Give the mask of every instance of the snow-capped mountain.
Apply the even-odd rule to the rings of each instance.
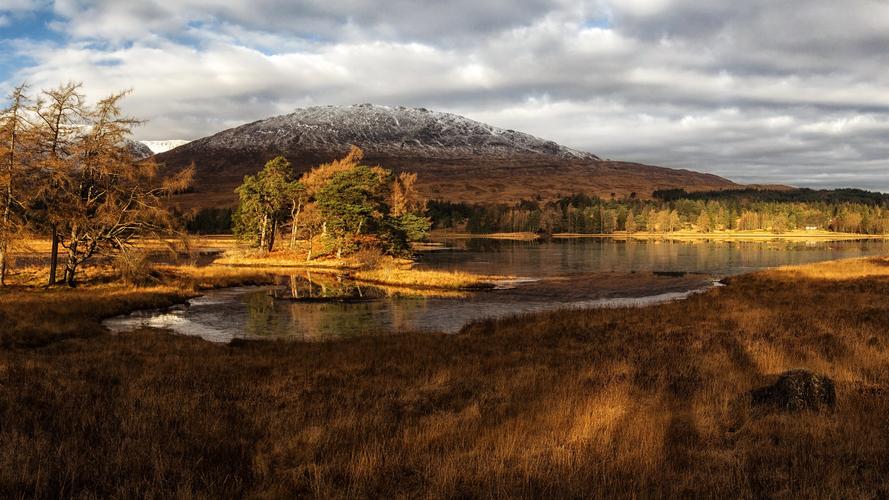
[[[183,140],[162,140],[158,141],[139,141],[146,146],[155,154],[163,153],[178,147],[189,143],[191,141]]]
[[[347,106],[323,106],[298,109],[292,113],[245,124],[189,143],[157,155],[157,159],[169,173],[194,162],[196,166],[195,191],[182,196],[183,204],[202,206],[231,204],[235,201],[234,189],[246,175],[260,170],[266,161],[278,155],[284,155],[299,172],[343,156],[353,144],[365,150],[365,163],[378,164],[396,171],[412,171],[418,174],[418,187],[427,198],[474,202],[513,202],[523,199],[551,199],[575,193],[597,194],[604,197],[627,195],[647,196],[655,189],[677,188],[696,189],[718,189],[737,185],[713,175],[628,163],[601,160],[594,154],[576,150],[521,132],[495,127],[457,115],[420,108],[394,107],[363,104]]]
[[[525,155],[564,159],[597,160],[595,155],[562,146],[552,141],[542,139],[520,132],[498,128],[450,113],[431,111],[424,108],[392,107],[363,104],[348,106],[322,106],[299,109],[290,114],[270,118],[240,126],[194,142],[188,147],[193,150],[207,149],[211,150],[228,149],[248,150],[291,149],[298,146],[301,150],[318,151],[338,151],[351,144],[361,147],[368,156],[419,156],[428,158],[483,157],[511,157]]]

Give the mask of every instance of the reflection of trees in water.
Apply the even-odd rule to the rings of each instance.
[[[428,306],[421,292],[363,285],[350,280],[346,276],[308,271],[279,277],[278,283],[286,288],[277,292],[252,294],[247,300],[248,311],[247,334],[263,336],[274,335],[285,335],[309,341],[360,335],[368,335],[415,329],[419,317],[427,312]],[[288,295],[295,299],[382,299],[339,302],[324,302],[279,300]],[[454,297],[466,297],[465,293],[454,293]]]
[[[247,309],[247,319],[245,327],[248,336],[261,336],[280,335],[286,332],[282,327],[281,319],[275,311],[275,299],[264,291],[249,294],[246,301]]]
[[[798,264],[841,257],[851,257],[878,253],[889,245],[883,241],[812,242],[784,240],[762,241],[729,241],[716,239],[695,241],[580,238],[530,242],[480,239],[466,241],[466,251],[431,253],[424,256],[421,262],[424,268],[460,270],[484,273],[521,276],[530,275],[542,276],[578,272],[683,271],[694,272],[717,272],[728,269],[765,267],[789,264]]]
[[[391,322],[389,318],[391,311],[385,303],[379,302],[368,302],[344,304],[340,303],[299,303],[295,302],[285,305],[290,325],[290,334],[298,336],[305,340],[321,340],[338,337],[345,337],[383,333],[391,330]]]
[[[284,279],[284,284],[288,287],[291,298],[298,299],[341,298],[345,299],[366,297],[368,288],[348,279],[341,275],[325,273],[314,273],[307,271],[303,273],[295,273],[288,276]]]

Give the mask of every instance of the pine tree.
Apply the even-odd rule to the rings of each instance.
[[[288,219],[298,186],[293,179],[292,165],[283,157],[279,156],[266,163],[264,167],[258,174],[246,176],[243,183],[236,191],[239,196],[239,204],[235,217],[235,233],[242,239],[253,241],[255,245],[267,251],[273,249],[279,226]]]

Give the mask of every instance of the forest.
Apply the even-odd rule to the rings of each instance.
[[[455,229],[475,233],[514,232],[608,234],[617,232],[638,233],[667,233],[679,231],[693,231],[704,233],[719,231],[768,231],[778,234],[796,230],[818,230],[847,233],[882,234],[889,232],[889,195],[858,190],[771,190],[744,189],[709,192],[687,193],[682,190],[654,191],[652,199],[645,200],[635,197],[604,199],[579,193],[554,201],[525,200],[515,204],[469,204],[435,200],[428,202],[428,214],[435,229]]]

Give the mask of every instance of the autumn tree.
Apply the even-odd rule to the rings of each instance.
[[[194,171],[187,169],[171,179],[159,180],[155,163],[136,161],[124,141],[137,121],[121,114],[120,101],[129,92],[120,92],[105,98],[83,115],[86,121],[81,136],[67,153],[67,168],[62,175],[55,175],[52,198],[60,217],[54,224],[60,230],[59,243],[67,252],[63,282],[73,287],[77,282],[77,272],[81,265],[94,256],[127,250],[136,237],[163,236],[174,226],[171,216],[162,203],[162,197],[187,188]]]
[[[0,114],[0,174],[0,225],[0,286],[4,286],[9,265],[9,254],[13,237],[22,227],[15,213],[24,203],[23,192],[26,188],[22,184],[28,156],[28,142],[26,135],[29,131],[29,124],[26,118],[28,100],[25,94],[26,86],[22,84],[14,89],[8,98],[9,104]]]
[[[637,225],[636,221],[635,216],[632,210],[630,210],[627,215],[625,224],[625,228],[626,232],[631,234],[637,232]]]
[[[39,160],[38,170],[35,174],[34,185],[34,204],[31,211],[33,218],[32,222],[37,224],[40,231],[44,229],[50,233],[51,245],[50,266],[48,283],[52,285],[56,282],[61,228],[67,217],[59,198],[64,183],[72,168],[71,162],[75,161],[75,148],[82,135],[83,127],[87,113],[84,96],[81,94],[82,84],[70,82],[56,88],[42,91],[35,104],[34,111],[38,123],[35,128],[35,147]]]
[[[425,238],[431,226],[430,220],[424,215],[427,209],[426,202],[420,195],[416,187],[417,173],[401,172],[393,180],[391,188],[390,217],[387,222],[392,232],[399,236],[391,240],[390,244],[403,250],[404,242],[415,241]]]
[[[699,215],[696,222],[696,227],[698,232],[704,233],[708,233],[712,231],[712,220],[706,211],[702,210]]]
[[[290,238],[289,247],[291,250],[295,249],[298,236],[299,236],[301,227],[300,224],[302,222],[301,218],[305,207],[308,203],[309,199],[306,187],[301,182],[294,182],[289,190],[290,194]]]

